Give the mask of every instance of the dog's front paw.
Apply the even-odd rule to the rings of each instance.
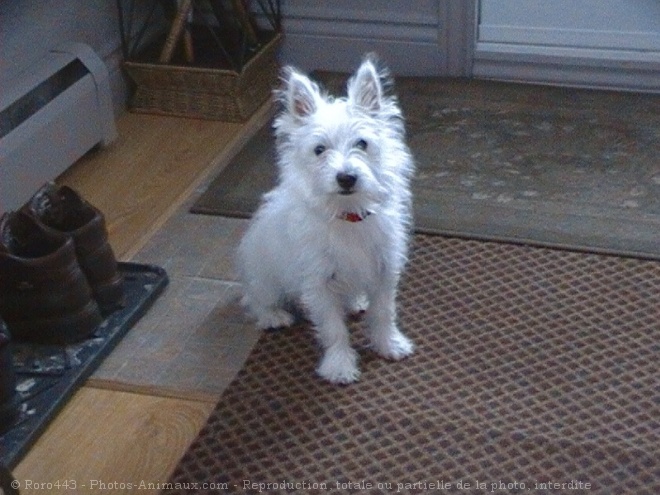
[[[400,360],[414,353],[414,345],[412,341],[397,329],[393,330],[385,338],[374,343],[374,349],[378,354],[387,359],[396,360]]]
[[[295,320],[294,316],[282,309],[276,309],[258,316],[257,327],[262,330],[283,328],[291,326]]]
[[[344,349],[329,348],[325,353],[316,372],[323,378],[332,383],[339,384],[347,384],[355,382],[359,379],[360,373],[357,364],[357,354],[352,348]]]

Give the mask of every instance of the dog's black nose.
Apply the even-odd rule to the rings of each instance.
[[[356,183],[358,178],[357,175],[348,173],[343,173],[339,172],[336,177],[337,182],[343,191],[348,191],[353,188]]]

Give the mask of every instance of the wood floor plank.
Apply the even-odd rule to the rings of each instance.
[[[205,393],[192,390],[186,390],[176,389],[159,385],[141,385],[124,381],[103,379],[91,377],[87,380],[86,385],[95,389],[99,389],[131,393],[135,394],[161,397],[178,399],[196,402],[202,402],[217,403],[218,399],[218,394]]]
[[[208,174],[219,171],[226,162],[272,114],[272,105],[268,102],[247,122],[242,124],[131,113],[124,114],[118,120],[119,138],[107,148],[90,152],[60,176],[56,182],[73,187],[102,211],[105,215],[112,246],[119,258],[128,259],[133,255]]]
[[[59,182],[72,186],[104,212],[113,247],[120,257],[129,250],[158,217],[180,194],[184,185],[190,182],[199,171],[200,162],[209,162],[239,130],[240,126],[216,122],[206,122],[189,119],[162,118],[150,115],[127,113],[118,120],[119,139],[107,148],[89,153],[61,176]]]
[[[117,489],[111,482],[164,482],[213,409],[215,400],[196,393],[175,397],[155,387],[145,387],[136,393],[130,392],[126,384],[106,382],[99,388],[88,385],[81,388],[15,469],[15,475],[22,483],[21,493],[135,493],[137,489]],[[104,213],[112,246],[119,259],[129,260],[200,185],[220,171],[245,142],[273,115],[272,104],[266,103],[248,122],[241,124],[127,113],[118,118],[119,138],[108,147],[90,152],[58,178],[57,182],[71,186]],[[78,486],[78,490],[25,488],[25,480],[48,483],[63,480],[74,480]],[[108,482],[105,488],[91,485],[92,480]],[[139,490],[140,493],[158,493],[160,490]]]
[[[217,400],[193,393],[181,398],[147,386],[133,394],[124,384],[107,382],[97,388],[88,384],[78,391],[16,468],[14,473],[22,485],[21,493],[135,493],[137,488],[117,487],[113,483],[165,482],[180,457],[205,423]],[[220,171],[245,142],[272,116],[272,105],[268,102],[247,123],[241,124],[127,113],[118,120],[119,138],[109,147],[90,152],[57,179],[58,183],[70,185],[104,213],[112,246],[119,259],[129,260],[200,185]],[[71,479],[77,483],[77,490],[26,487],[26,480],[45,483]],[[93,481],[107,482],[105,486],[92,485]],[[159,493],[155,490],[138,490],[142,493]]]
[[[178,460],[204,423],[214,406],[211,402],[194,401],[144,395],[93,388],[85,386],[76,393],[62,414],[58,416],[13,473],[20,483],[22,494],[69,493],[119,494],[124,493],[159,493],[159,489],[143,490],[138,487],[143,482],[148,489],[150,482],[154,488],[166,481]],[[52,486],[46,489],[36,488],[35,483],[54,483],[58,481],[70,480],[69,488]],[[70,489],[75,482],[76,490]]]

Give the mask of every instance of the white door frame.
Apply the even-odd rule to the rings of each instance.
[[[439,17],[440,21],[439,32],[439,40],[440,50],[444,55],[444,65],[440,70],[440,74],[457,77],[471,77],[477,32],[477,10],[478,0],[439,0]]]

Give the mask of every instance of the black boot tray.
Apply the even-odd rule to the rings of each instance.
[[[119,262],[119,269],[124,278],[124,288],[126,296],[125,306],[109,314],[91,337],[79,343],[68,345],[41,345],[15,342],[11,343],[14,369],[16,373],[20,412],[12,427],[0,436],[0,464],[13,469],[72,395],[92,373],[129,330],[146,312],[168,283],[167,273],[158,266],[124,262]]]

